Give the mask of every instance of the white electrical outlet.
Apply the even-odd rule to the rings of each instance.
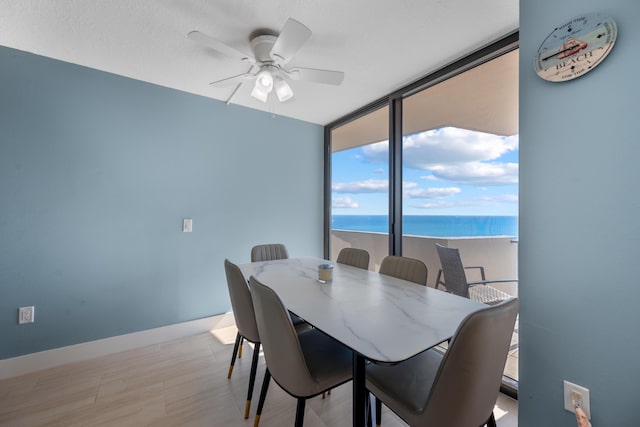
[[[33,323],[34,321],[35,307],[33,306],[29,306],[31,307],[20,307],[18,311],[18,323],[20,324]]]
[[[192,219],[183,219],[183,224],[182,231],[185,232],[192,232]]]
[[[579,400],[582,408],[589,419],[591,419],[590,414],[590,406],[589,389],[572,383],[565,380],[564,383],[564,408],[570,412],[575,413],[575,409],[573,400],[575,399]],[[572,392],[574,398],[572,400]]]

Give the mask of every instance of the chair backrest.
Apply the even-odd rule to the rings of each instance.
[[[378,273],[392,276],[426,286],[428,273],[428,270],[425,264],[421,261],[416,259],[398,256],[388,256],[383,259]]]
[[[232,306],[233,313],[238,331],[243,337],[252,342],[260,342],[260,338],[257,326],[253,304],[248,284],[239,267],[226,259],[224,263],[228,288]]]
[[[339,263],[344,264],[363,269],[369,269],[369,261],[370,257],[368,252],[366,250],[354,248],[343,248],[339,253],[336,262]]]
[[[499,391],[519,305],[517,298],[512,298],[501,303],[472,313],[461,322],[442,360],[430,391],[424,414],[424,425],[435,426],[474,426],[483,425],[492,413]]]
[[[284,244],[265,244],[263,245],[258,245],[253,247],[251,251],[251,262],[268,261],[272,260],[285,259],[289,258],[287,250]]]
[[[278,384],[292,394],[305,395],[304,384],[313,381],[305,360],[296,331],[288,311],[276,293],[252,276],[250,280],[251,294],[253,298],[257,322],[267,366],[271,374]]]
[[[464,297],[469,298],[469,288],[463,264],[462,263],[459,251],[457,248],[450,248],[437,244],[436,245],[437,252],[441,263],[444,276],[444,281],[446,289],[452,293]]]

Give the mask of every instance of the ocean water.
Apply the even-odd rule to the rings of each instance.
[[[518,234],[518,216],[446,216],[424,215],[405,215],[403,219],[403,234],[434,237],[476,237],[499,236],[509,236],[517,238]],[[388,217],[384,215],[332,215],[332,229],[358,231],[388,233]]]

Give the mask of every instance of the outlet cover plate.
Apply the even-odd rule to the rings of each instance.
[[[564,409],[570,412],[575,413],[571,397],[571,392],[574,391],[580,393],[582,400],[582,408],[589,419],[591,419],[590,412],[590,406],[589,389],[572,383],[564,380]]]
[[[186,233],[192,232],[192,219],[183,219],[183,224],[182,231]]]

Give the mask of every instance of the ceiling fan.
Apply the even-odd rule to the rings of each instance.
[[[284,102],[293,98],[293,92],[286,79],[333,85],[340,85],[344,78],[344,72],[310,68],[294,67],[290,68],[286,66],[302,46],[311,37],[311,31],[303,24],[293,19],[289,18],[279,34],[269,30],[260,29],[252,32],[249,38],[252,55],[246,54],[210,36],[198,31],[193,31],[188,34],[188,38],[228,56],[248,62],[251,66],[248,72],[215,81],[209,84],[218,87],[227,87],[238,85],[226,102],[228,103],[243,83],[250,81],[255,81],[251,95],[255,98],[266,103],[269,96],[274,90],[279,101]]]

